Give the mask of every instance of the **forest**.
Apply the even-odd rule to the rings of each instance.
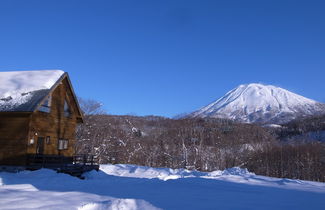
[[[323,132],[325,128],[325,116],[320,116],[292,121],[279,127],[264,127],[260,125],[238,123],[233,121],[224,119],[196,118],[172,119],[154,116],[147,116],[143,117],[128,115],[120,116],[107,114],[101,109],[101,105],[95,101],[87,101],[81,105],[85,113],[84,122],[78,128],[76,150],[78,154],[93,154],[97,156],[101,164],[108,163],[116,164],[120,163],[141,165],[155,167],[184,168],[193,170],[206,171],[220,170],[236,166],[243,167],[256,174],[284,178],[302,179],[325,182],[325,143],[318,139],[306,139],[309,132]]]

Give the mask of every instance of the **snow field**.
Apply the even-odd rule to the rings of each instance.
[[[286,179],[273,178],[256,175],[240,168],[233,168],[222,171],[206,172],[191,171],[183,169],[155,168],[132,165],[117,164],[119,165],[101,165],[99,172],[93,171],[85,174],[85,181],[65,174],[60,174],[47,169],[43,169],[36,171],[23,171],[19,173],[12,173],[0,172],[0,209],[80,209],[84,210],[113,209],[190,209],[306,209],[324,209],[325,203],[325,183]]]

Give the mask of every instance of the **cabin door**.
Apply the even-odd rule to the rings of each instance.
[[[37,141],[36,154],[43,154],[44,152],[44,139],[46,138],[42,137],[38,137]]]

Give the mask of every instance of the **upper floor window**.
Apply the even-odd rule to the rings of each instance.
[[[71,110],[67,101],[68,100],[65,100],[64,105],[64,116],[66,117],[70,117],[71,115]]]
[[[39,111],[43,112],[50,113],[51,109],[51,105],[52,99],[51,95],[47,96],[46,98],[38,109]]]

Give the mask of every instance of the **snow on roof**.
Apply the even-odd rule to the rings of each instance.
[[[33,111],[32,109],[37,105],[39,101],[43,99],[49,92],[51,88],[59,79],[65,72],[61,70],[39,70],[37,71],[22,71],[0,72],[0,111]]]

